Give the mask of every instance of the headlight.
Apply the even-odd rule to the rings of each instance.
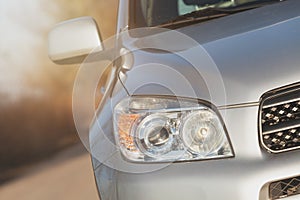
[[[137,96],[124,99],[114,108],[114,128],[116,141],[124,157],[130,161],[139,162],[161,162],[188,161],[208,159],[233,157],[234,154],[231,146],[223,123],[219,116],[207,103],[192,99],[165,97],[149,97]]]

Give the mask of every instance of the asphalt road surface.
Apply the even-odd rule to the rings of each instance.
[[[0,200],[99,200],[93,176],[91,162],[89,156],[80,145],[69,149],[63,152],[46,162],[33,167],[27,174],[20,178],[12,181],[0,187]]]

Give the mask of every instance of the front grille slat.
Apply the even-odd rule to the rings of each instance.
[[[282,104],[275,106],[274,106],[267,108],[263,108],[262,113],[262,122],[263,126],[273,126],[281,123],[286,122],[297,120],[299,120],[300,118],[300,101],[294,101],[294,102]]]
[[[288,129],[294,129],[300,127],[300,124],[296,124],[294,125],[288,126],[281,128],[283,127],[278,127],[275,129],[274,129],[267,131],[266,131],[262,134],[265,135],[271,134],[277,132],[284,131]]]
[[[272,133],[277,131],[281,131],[286,129],[290,129],[300,126],[300,119],[295,119],[297,120],[286,121],[284,122],[284,126],[282,126],[282,123],[281,123],[274,125],[267,126],[263,126],[263,131],[264,129],[263,135],[266,134]]]
[[[279,153],[292,150],[299,149],[300,147],[300,88],[298,85],[298,88],[292,87],[292,89],[277,90],[276,92],[272,91],[263,96],[260,107],[260,114],[259,118],[260,126],[260,137],[262,145],[268,151],[272,153]]]
[[[300,130],[300,126],[299,128],[284,130],[286,131],[281,131],[269,134],[265,134],[263,137],[263,140],[267,147],[273,150],[274,151],[279,151],[284,150],[287,148],[297,148],[300,144],[300,136],[299,138]]]
[[[282,100],[281,102],[276,102],[272,104],[266,105],[264,105],[263,109],[266,109],[272,107],[278,106],[283,104],[287,104],[297,101],[299,102],[300,100],[300,98],[296,98],[294,99],[284,100],[286,101]]]

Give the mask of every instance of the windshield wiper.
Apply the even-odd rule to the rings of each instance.
[[[158,27],[164,27],[175,28],[183,24],[190,23],[206,21],[226,16],[235,12],[229,11],[231,12],[225,12],[221,11],[218,9],[211,8],[207,8],[207,9],[196,11],[184,15],[178,16],[178,17],[174,19],[157,26]]]
[[[286,0],[255,0],[257,1],[253,1],[246,3],[244,3],[239,5],[228,7],[220,10],[227,11],[225,10],[230,11],[242,11],[252,9],[258,8],[263,6],[279,2],[282,2]]]
[[[284,1],[282,0],[258,0],[260,1],[255,1],[235,6],[233,6],[225,8],[209,7],[205,9],[196,11],[179,16],[176,18],[172,20],[166,22],[157,26],[158,27],[176,28],[181,26],[184,24],[192,24],[198,22],[202,22],[207,21],[218,18],[237,13],[261,7],[272,3]]]

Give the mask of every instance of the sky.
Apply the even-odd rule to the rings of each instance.
[[[24,76],[29,73],[33,73],[38,64],[37,51],[42,48],[44,54],[47,54],[45,47],[46,47],[45,34],[55,22],[46,10],[54,6],[50,0],[0,0],[0,27],[1,25],[0,34],[0,90],[7,92],[13,95],[20,93],[24,88]],[[48,55],[42,55],[46,57]]]
[[[113,34],[115,30],[115,23],[117,7],[117,0],[88,0],[69,0],[73,4],[68,4],[69,1],[53,0],[0,0],[0,90],[0,95],[4,92],[10,94],[7,96],[14,96],[18,97],[23,95],[24,91],[28,95],[40,93],[33,88],[29,88],[27,83],[37,78],[44,83],[49,71],[55,71],[59,74],[59,66],[52,63],[48,57],[47,48],[47,35],[52,28],[58,23],[69,18],[74,18],[87,15],[95,17],[101,27],[100,29],[104,38]],[[52,76],[48,76],[50,80]]]

